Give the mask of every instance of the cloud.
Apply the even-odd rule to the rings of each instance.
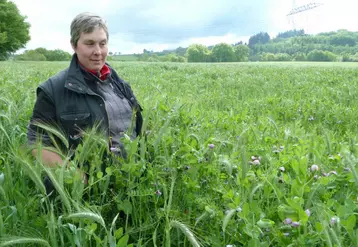
[[[353,31],[357,31],[358,16],[355,12],[358,7],[358,0],[314,0],[325,4],[316,9],[305,12],[290,19],[286,16],[292,7],[292,0],[251,0],[247,1],[235,0],[153,0],[149,1],[137,0],[100,0],[79,0],[75,1],[71,0],[52,1],[46,0],[13,0],[19,8],[22,14],[26,15],[31,25],[30,34],[32,39],[25,48],[30,49],[41,47],[49,49],[61,49],[71,52],[69,28],[72,20],[78,13],[86,11],[96,13],[104,17],[108,22],[110,34],[110,50],[125,53],[140,53],[144,49],[158,51],[165,49],[174,49],[179,46],[186,47],[191,44],[197,42],[207,45],[212,45],[219,42],[233,43],[241,40],[246,41],[248,37],[261,31],[267,31],[271,36],[295,28],[305,28],[307,33],[314,33],[339,30],[343,28]],[[313,0],[296,0],[297,6],[305,4]]]
[[[138,43],[151,43],[155,42],[162,43],[177,43],[190,38],[195,38],[211,36],[223,36],[230,33],[244,36],[252,34],[254,32],[262,31],[268,28],[269,23],[265,21],[268,17],[265,9],[267,1],[261,0],[255,0],[242,2],[231,0],[219,1],[201,0],[193,1],[189,0],[175,1],[154,0],[149,3],[141,4],[135,4],[122,9],[114,15],[106,16],[112,33],[121,34],[124,39]]]

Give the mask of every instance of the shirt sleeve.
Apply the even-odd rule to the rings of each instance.
[[[53,146],[51,139],[46,131],[40,127],[36,126],[36,123],[40,123],[45,124],[51,126],[55,126],[56,120],[56,109],[54,103],[42,89],[38,89],[36,103],[35,103],[31,119],[27,129],[27,139],[29,145],[34,145],[37,141],[41,141],[43,145],[48,146]]]

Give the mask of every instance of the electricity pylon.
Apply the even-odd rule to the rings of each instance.
[[[288,19],[289,18],[292,18],[293,29],[295,29],[295,24],[294,17],[298,15],[299,13],[308,11],[309,10],[316,8],[324,4],[322,3],[318,3],[314,1],[310,2],[310,3],[298,6],[296,4],[296,0],[292,0],[293,2],[291,11],[287,14]]]

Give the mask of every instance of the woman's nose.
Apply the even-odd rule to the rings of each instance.
[[[95,45],[94,49],[94,53],[95,55],[99,55],[100,53],[100,49],[99,45]]]

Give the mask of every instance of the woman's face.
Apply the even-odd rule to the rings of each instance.
[[[81,34],[76,47],[72,46],[78,58],[80,63],[85,67],[90,70],[96,71],[100,71],[103,66],[104,66],[108,52],[108,42],[106,32],[101,28],[96,27],[91,33],[81,33]]]

